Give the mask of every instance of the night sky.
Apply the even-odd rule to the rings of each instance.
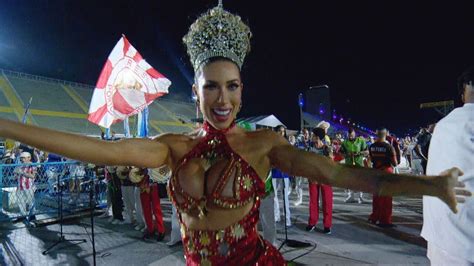
[[[333,105],[337,113],[372,128],[383,125],[400,134],[424,124],[434,118],[433,113],[419,110],[419,103],[452,99],[457,101],[456,78],[463,70],[474,63],[474,34],[472,6],[445,0],[443,4],[415,1],[325,1],[331,4],[312,1],[260,1],[268,4],[244,0],[224,0],[224,7],[247,21],[253,33],[252,50],[246,61],[242,74],[245,85],[242,116],[274,114],[291,128],[299,128],[297,94],[313,85],[326,84],[330,86]],[[148,62],[172,81],[171,94],[190,98],[192,71],[181,39],[194,19],[208,8],[216,5],[217,0],[169,1],[13,1],[0,0],[0,68],[94,85],[109,53],[123,32]]]

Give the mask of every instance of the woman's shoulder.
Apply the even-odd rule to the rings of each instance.
[[[152,138],[153,140],[164,144],[174,150],[176,148],[181,147],[179,148],[184,148],[190,145],[194,142],[199,138],[198,134],[196,134],[194,132],[190,133],[166,133],[156,136]]]

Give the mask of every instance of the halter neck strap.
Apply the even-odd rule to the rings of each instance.
[[[215,135],[216,134],[225,134],[235,127],[236,126],[235,119],[227,128],[223,129],[215,129],[208,121],[204,121],[203,126],[204,131],[208,133],[209,134]]]

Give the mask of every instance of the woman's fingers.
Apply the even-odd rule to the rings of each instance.
[[[465,183],[458,181],[456,185],[455,184],[455,188],[464,188],[465,187]]]
[[[455,194],[458,196],[463,196],[468,197],[472,196],[472,192],[468,190],[464,189],[457,189],[456,187],[455,192]]]
[[[466,199],[463,197],[456,197],[457,203],[465,203]]]

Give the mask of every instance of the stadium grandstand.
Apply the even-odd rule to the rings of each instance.
[[[26,119],[26,123],[53,129],[87,135],[93,135],[100,136],[101,128],[87,120],[87,115],[94,88],[92,85],[83,84],[38,76],[23,73],[0,69],[0,117],[21,122],[24,115],[26,106],[31,99],[31,103]],[[195,104],[189,102],[173,100],[165,96],[154,101],[149,108],[149,127],[150,135],[154,135],[167,132],[181,133],[190,131],[193,127],[191,120],[196,116]],[[110,129],[117,135],[123,134],[124,128],[122,123],[117,123]],[[132,135],[136,130],[135,116],[130,118],[130,128]]]

